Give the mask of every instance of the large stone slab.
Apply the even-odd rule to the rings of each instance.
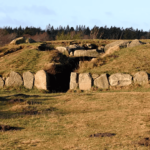
[[[122,40],[117,40],[117,41],[107,44],[104,48],[104,50],[105,52],[111,48],[116,47],[122,48],[126,48],[130,41]]]
[[[75,50],[74,52],[74,56],[77,57],[97,57],[101,54],[96,50],[98,49],[93,49],[91,50]]]
[[[108,78],[107,80],[107,75],[105,74],[100,75],[98,78],[97,77],[94,81],[94,85],[98,87],[99,88],[104,89],[108,89],[109,87]]]
[[[70,89],[77,89],[78,85],[78,74],[75,72],[71,72],[70,79]]]
[[[48,74],[43,70],[39,70],[35,75],[35,79],[34,86],[38,89],[48,90],[50,85],[49,86],[50,82],[50,78]]]
[[[33,88],[34,80],[34,75],[29,71],[25,72],[24,71],[23,76],[24,86],[29,89],[32,89]]]
[[[0,76],[0,88],[3,88],[4,86],[4,81]]]
[[[60,52],[64,54],[69,54],[67,49],[68,48],[59,46],[55,48]]]
[[[17,86],[22,86],[23,85],[23,81],[21,76],[17,73],[13,71],[12,71],[9,76],[9,78],[8,76],[5,82],[5,85],[8,86],[16,87]]]
[[[120,50],[122,48],[126,48],[130,41],[120,40],[118,40],[116,41],[106,45],[104,48],[105,53],[101,56],[104,57],[108,55],[112,54],[116,51]]]
[[[111,86],[127,86],[131,84],[132,82],[132,76],[128,74],[118,73],[114,73],[116,74],[112,74],[109,78],[109,82]]]
[[[92,79],[89,73],[83,73],[79,74],[79,89],[84,90],[90,90],[92,85]]]
[[[148,74],[144,71],[139,71],[141,72],[137,72],[134,76],[133,79],[134,83],[140,84],[141,85],[148,84]]]

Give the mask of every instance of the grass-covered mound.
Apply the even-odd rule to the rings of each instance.
[[[114,53],[103,58],[101,56],[95,60],[90,62],[84,61],[81,66],[77,71],[80,72],[88,72],[101,74],[102,73],[106,73],[110,74],[120,72],[124,73],[128,73],[132,74],[138,71],[144,70],[145,71],[148,73],[150,73],[150,51],[150,45],[148,44],[144,44],[146,45],[142,45],[130,48],[124,48]]]
[[[29,70],[34,73],[39,70],[44,68],[45,65],[52,62],[63,63],[64,63],[68,60],[66,60],[66,56],[60,53],[56,50],[54,49],[46,51],[40,51],[39,52],[38,47],[41,43],[35,43],[31,44],[27,44],[11,45],[7,45],[3,47],[0,48],[0,75],[7,76],[8,72],[9,74],[11,70],[21,73],[25,71]]]

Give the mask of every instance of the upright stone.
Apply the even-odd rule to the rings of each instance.
[[[79,74],[79,89],[84,90],[90,90],[92,85],[92,79],[89,73],[83,73]]]
[[[132,76],[128,74],[118,73],[114,73],[116,74],[112,74],[109,78],[109,82],[111,86],[127,86],[131,84],[132,82]]]
[[[0,76],[0,88],[3,88],[4,86],[4,82],[2,78]]]
[[[141,85],[148,84],[148,74],[144,71],[139,71],[141,72],[137,72],[134,76],[133,79],[135,84],[136,83]]]
[[[76,89],[78,86],[78,74],[74,72],[71,72],[70,79],[70,89]]]
[[[98,87],[99,88],[104,89],[108,89],[109,85],[108,81],[107,76],[106,74],[102,74],[102,75],[95,79],[94,81],[94,85]]]
[[[33,87],[34,80],[34,76],[31,72],[27,71],[28,72],[24,72],[23,75],[24,86],[29,89],[32,89]]]
[[[23,85],[23,81],[21,76],[17,73],[13,71],[9,74],[11,75],[6,79],[5,84],[7,86],[13,86],[11,87],[19,86]]]
[[[48,75],[44,70],[42,70],[38,71],[35,75],[35,83],[34,84],[37,89],[39,89],[48,90],[50,81],[50,79]]]

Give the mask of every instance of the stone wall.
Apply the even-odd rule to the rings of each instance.
[[[133,83],[137,84],[142,85],[148,84],[148,74],[144,71],[140,71],[136,73],[135,72],[134,76],[129,75],[131,74],[116,73],[109,76],[110,75],[104,74],[99,75],[97,74],[83,73],[77,74],[79,73],[72,72],[70,78],[70,89],[76,89],[78,88],[82,90],[90,90],[92,86],[94,86],[101,89],[108,89],[111,85],[112,87],[117,86],[128,86],[132,84]],[[80,78],[77,78],[78,77]]]
[[[0,77],[0,88],[9,87],[14,87],[23,86],[28,89],[33,89],[31,88],[36,87],[38,89],[48,90],[50,83],[50,79],[48,74],[43,70],[39,70],[36,74],[32,74],[30,71],[24,72],[22,76],[16,72],[12,71],[7,78]]]
[[[104,73],[105,74],[98,75],[100,74],[81,73],[79,74],[75,72],[71,72],[70,77],[70,83],[65,83],[68,84],[70,87],[70,89],[76,89],[78,88],[82,90],[90,90],[92,86],[94,86],[101,89],[107,89],[110,87],[121,86],[121,87],[130,85],[133,83],[141,85],[149,84],[148,75],[145,71],[139,71],[132,76],[129,74],[117,73],[110,75],[110,76]],[[55,90],[55,85],[59,86],[59,80],[57,81],[52,78],[47,72],[43,70],[40,70],[35,73],[37,74],[32,74],[32,73],[28,71],[23,73],[23,75],[21,75],[13,71],[11,72],[7,78],[1,77],[0,78],[0,88],[9,87],[14,87],[23,86],[28,89],[33,89],[31,88],[36,87],[37,89],[50,90],[48,89]],[[63,77],[62,75],[62,79],[63,81]]]

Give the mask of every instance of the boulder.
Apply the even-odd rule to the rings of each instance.
[[[118,48],[116,47],[122,48],[126,48],[130,41],[121,40],[117,40],[117,41],[107,44],[104,48],[104,50],[105,52],[111,48],[114,47]]]
[[[74,52],[74,56],[79,57],[97,57],[101,54],[96,50],[98,49],[93,49],[91,50],[75,50]]]
[[[116,41],[106,45],[104,49],[104,51],[105,53],[101,56],[104,57],[108,55],[112,54],[116,51],[120,50],[122,48],[126,48],[129,43],[129,41],[119,40],[117,41]]]
[[[109,78],[109,82],[111,86],[127,86],[131,84],[132,82],[132,76],[128,74],[118,73],[114,73],[116,74],[112,74]]]
[[[28,72],[24,72],[23,75],[24,86],[29,89],[32,89],[33,87],[34,80],[34,76],[31,72],[27,71]]]
[[[139,45],[146,44],[142,42],[137,39],[136,39],[134,40],[129,44],[128,43],[128,47],[134,47]]]
[[[0,88],[3,88],[4,86],[4,81],[0,76]]]
[[[139,71],[141,72],[137,72],[134,76],[133,79],[134,83],[140,84],[141,85],[148,84],[148,74],[144,71]]]
[[[18,38],[17,38],[10,42],[10,44],[14,45],[12,44],[18,44],[25,43],[25,38],[24,37],[20,37]]]
[[[56,47],[56,49],[60,52],[64,54],[69,54],[67,48],[65,47]]]
[[[78,74],[74,72],[71,72],[70,79],[70,89],[77,89],[78,85]]]
[[[90,90],[92,85],[92,79],[89,73],[83,73],[79,74],[79,89],[84,90]]]
[[[99,88],[104,89],[108,89],[109,85],[108,81],[107,76],[106,74],[103,74],[101,75],[97,78],[94,80],[94,85],[98,87]]]
[[[48,90],[50,85],[50,78],[48,74],[43,70],[38,71],[35,75],[35,79],[34,86],[38,89]]]
[[[35,43],[36,41],[30,38],[27,38],[26,41],[26,43]]]
[[[18,86],[22,86],[23,85],[23,81],[21,76],[17,73],[13,71],[12,71],[7,79],[6,78],[5,85],[9,87],[10,86],[14,87]]]

